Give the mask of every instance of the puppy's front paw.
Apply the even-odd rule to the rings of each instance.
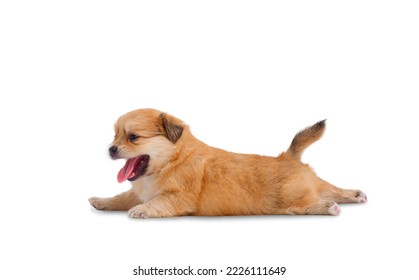
[[[151,216],[150,217],[146,209],[147,207],[141,204],[131,208],[128,212],[128,214],[130,218],[139,218],[143,219],[146,218],[150,218]]]
[[[104,210],[106,207],[105,199],[96,197],[92,197],[88,199],[92,207],[93,206],[95,209],[100,210]]]

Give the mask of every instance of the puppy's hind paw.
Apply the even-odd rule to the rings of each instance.
[[[341,211],[339,206],[338,204],[334,202],[330,202],[328,209],[328,213],[331,215],[335,216],[339,215]]]
[[[361,191],[357,191],[356,195],[355,196],[357,202],[360,203],[366,203],[368,201],[367,198],[366,194]]]

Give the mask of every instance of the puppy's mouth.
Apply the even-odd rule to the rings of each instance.
[[[125,181],[126,180],[133,181],[137,179],[144,174],[147,168],[149,160],[149,155],[143,155],[133,158],[127,159],[125,164],[121,170],[119,172],[117,178],[119,183],[121,183]]]

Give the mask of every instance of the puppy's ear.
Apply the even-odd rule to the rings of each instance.
[[[166,136],[173,143],[174,143],[181,137],[184,128],[180,125],[174,123],[174,122],[168,119],[171,117],[164,113],[160,114],[161,123]]]

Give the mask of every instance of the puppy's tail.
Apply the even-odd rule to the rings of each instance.
[[[326,120],[322,120],[311,126],[304,129],[297,133],[293,139],[291,144],[286,153],[295,159],[301,160],[301,156],[305,149],[310,145],[321,138],[325,129],[325,124]]]

